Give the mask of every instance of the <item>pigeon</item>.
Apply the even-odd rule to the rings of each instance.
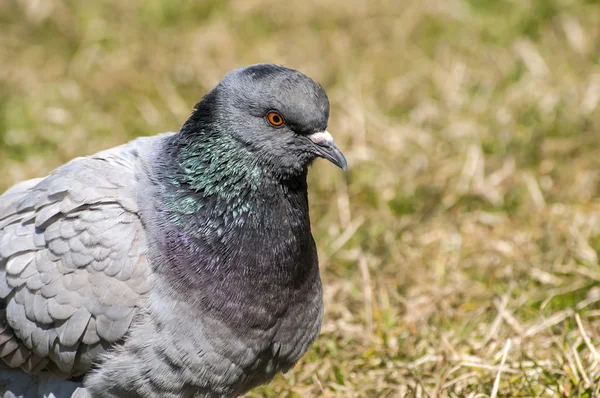
[[[346,171],[348,163],[327,130],[330,107],[324,88],[299,71],[271,64],[259,64],[231,71],[201,99],[178,132],[138,138],[124,145],[70,161],[44,177],[19,183],[0,196],[0,393],[7,397],[236,397],[292,368],[309,348],[319,332],[323,313],[322,289],[315,242],[311,232],[307,192],[307,169],[317,157],[324,158]]]

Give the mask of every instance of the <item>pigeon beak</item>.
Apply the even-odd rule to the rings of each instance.
[[[331,135],[328,131],[323,131],[310,134],[308,137],[316,147],[315,153],[319,156],[324,158],[346,171],[348,169],[347,162],[344,156],[334,143],[333,137]]]

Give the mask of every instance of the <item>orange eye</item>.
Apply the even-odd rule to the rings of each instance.
[[[270,124],[275,127],[279,127],[283,125],[284,124],[284,120],[281,114],[275,111],[272,111],[267,114],[267,119]]]

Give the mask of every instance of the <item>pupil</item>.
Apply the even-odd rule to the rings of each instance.
[[[280,120],[279,116],[275,115],[274,117],[273,115],[273,120],[277,125],[280,121]]]

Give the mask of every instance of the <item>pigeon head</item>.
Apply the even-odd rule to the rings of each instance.
[[[317,157],[325,158],[345,170],[347,169],[346,159],[336,146],[327,128],[330,107],[326,93],[322,87],[304,74],[285,67],[268,64],[260,64],[232,71],[225,76],[221,82],[196,105],[194,112],[183,128],[193,132],[209,132],[212,136],[228,142],[228,147],[232,147],[231,142],[235,142],[234,150],[245,154],[252,162],[279,175],[297,175],[306,172],[307,166]]]

